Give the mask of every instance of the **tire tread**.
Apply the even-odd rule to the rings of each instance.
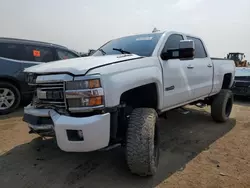
[[[127,136],[126,152],[127,158],[127,163],[129,168],[132,173],[142,176],[154,175],[156,171],[157,165],[153,159],[152,160],[153,155],[153,151],[151,147],[153,147],[152,143],[154,143],[154,136],[155,126],[157,119],[157,114],[155,110],[150,108],[138,108],[134,109],[130,116],[130,120],[128,125]]]
[[[219,122],[223,122],[227,121],[228,117],[225,114],[225,109],[224,109],[226,104],[228,100],[232,100],[232,105],[233,103],[233,96],[232,91],[231,91],[227,89],[222,89],[219,94],[217,94],[213,100],[211,107],[211,115],[214,120],[214,121]]]

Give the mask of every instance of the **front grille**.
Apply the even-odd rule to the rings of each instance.
[[[235,80],[246,81],[250,81],[250,76],[235,76]]]
[[[45,107],[51,108],[49,107],[62,108],[66,108],[65,95],[65,83],[63,82],[59,82],[55,83],[51,83],[37,84],[36,87],[35,100],[33,101],[36,106],[39,107]],[[41,99],[37,94],[37,92],[38,90],[42,91],[45,93],[43,97]]]
[[[235,81],[234,83],[234,87],[249,87],[250,86],[250,82],[241,82]]]

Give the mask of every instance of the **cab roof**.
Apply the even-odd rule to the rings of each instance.
[[[68,49],[67,47],[51,43],[38,41],[25,39],[10,38],[0,37],[0,43],[9,43],[22,44],[33,45],[47,47],[54,47],[62,49]]]

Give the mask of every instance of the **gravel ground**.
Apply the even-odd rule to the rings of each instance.
[[[40,188],[59,188],[63,187],[76,188],[87,188],[91,187],[112,188],[140,188],[157,187],[161,188],[180,187],[198,187],[214,188],[221,187],[235,187],[239,188],[243,187],[250,188],[250,149],[249,145],[250,141],[250,100],[242,100],[235,103],[231,117],[227,123],[219,124],[213,122],[209,113],[209,109],[197,109],[192,107],[190,113],[186,115],[173,111],[168,113],[168,120],[160,119],[161,129],[161,154],[159,170],[156,176],[152,178],[141,178],[130,174],[126,166],[122,149],[118,148],[110,151],[103,151],[88,153],[66,153],[60,150],[56,145],[55,140],[51,139],[44,140],[34,135],[29,135],[27,127],[22,120],[22,109],[10,115],[0,117],[0,188],[12,188],[20,187],[27,188],[31,187]]]

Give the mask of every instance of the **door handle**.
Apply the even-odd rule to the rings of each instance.
[[[210,64],[208,64],[207,67],[211,68],[213,66]]]
[[[188,65],[187,67],[188,69],[192,69],[195,68],[191,65]]]

